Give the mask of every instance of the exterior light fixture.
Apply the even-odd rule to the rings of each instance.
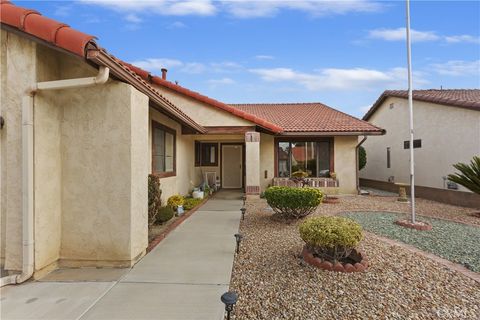
[[[242,242],[243,236],[242,234],[236,234],[234,235],[236,239],[236,251],[237,255],[239,252],[240,244],[241,240]]]
[[[239,210],[241,210],[242,218],[242,220],[244,220],[246,209],[247,208],[243,207]]]
[[[221,296],[221,300],[225,305],[225,310],[227,313],[227,320],[230,320],[230,314],[234,307],[238,299],[238,297],[236,293],[234,292],[226,292]]]

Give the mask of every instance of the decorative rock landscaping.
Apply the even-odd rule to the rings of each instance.
[[[438,219],[422,217],[423,221],[428,221],[434,230],[421,232],[411,229],[401,227],[393,223],[400,217],[404,217],[403,214],[383,212],[355,212],[343,215],[360,223],[366,230],[392,239],[401,241],[414,246],[425,251],[430,252],[453,262],[461,264],[473,271],[480,272],[480,228],[459,223]]]
[[[366,271],[349,273],[325,271],[306,263],[299,255],[305,243],[299,236],[298,229],[303,219],[289,224],[272,219],[272,212],[266,210],[267,205],[265,200],[248,200],[245,220],[241,222],[240,233],[245,235],[240,252],[235,259],[230,289],[240,294],[232,319],[297,319],[301,320],[326,319],[476,319],[480,313],[480,284],[469,278],[425,257],[414,254],[406,249],[388,244],[367,233],[359,246],[360,251],[367,253],[369,265]],[[409,212],[408,205],[397,202],[395,197],[382,197],[356,196],[352,197],[339,197],[339,204],[321,205],[313,216],[339,213],[351,210],[385,210]],[[456,207],[418,199],[417,211],[420,216],[425,213],[471,223],[479,219],[467,216],[473,209]],[[427,234],[438,229],[436,224],[432,223],[434,230],[421,232],[396,226],[391,219],[388,223],[393,227],[412,232]]]

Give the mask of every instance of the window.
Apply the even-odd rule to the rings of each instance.
[[[420,139],[417,139],[413,140],[413,147],[416,148],[421,148],[422,146],[422,140]],[[406,140],[408,141],[404,141],[404,149],[409,149],[410,147],[410,141]]]
[[[391,154],[390,147],[387,147],[387,168],[391,168]]]
[[[276,145],[277,153],[277,177],[290,177],[292,173],[301,172],[306,172],[309,177],[330,177],[331,163],[331,142],[326,140],[324,141],[306,141],[297,140],[293,141],[278,141]]]
[[[218,166],[218,143],[203,143],[196,141],[195,144],[195,166]]]
[[[163,177],[174,176],[176,172],[175,145],[176,136],[175,131],[156,122],[152,122],[152,172]]]

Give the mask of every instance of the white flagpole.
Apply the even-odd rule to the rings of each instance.
[[[410,177],[411,199],[411,221],[414,225],[416,223],[415,206],[415,197],[414,162],[414,153],[413,142],[414,138],[413,119],[413,103],[412,90],[413,84],[412,77],[411,54],[410,22],[410,0],[406,0],[406,4],[407,24],[406,29],[407,51],[408,77],[408,93],[409,115],[410,139]]]

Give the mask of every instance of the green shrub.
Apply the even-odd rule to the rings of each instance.
[[[181,205],[183,205],[185,200],[183,196],[179,195],[174,195],[170,197],[169,197],[167,201],[167,205],[172,207],[175,208]]]
[[[202,202],[202,199],[196,198],[185,198],[185,200],[183,206],[185,210],[190,210],[196,206],[201,202]]]
[[[170,206],[164,206],[166,207],[162,207],[158,210],[157,219],[157,223],[161,224],[170,220],[174,215],[174,211],[172,207]]]
[[[310,218],[303,222],[299,227],[300,235],[307,245],[310,251],[320,257],[335,262],[343,258],[347,257],[363,238],[363,233],[362,228],[359,224],[352,220],[347,218],[334,216],[322,216]]]
[[[266,189],[264,194],[268,204],[276,214],[285,218],[295,218],[297,219],[305,216],[313,212],[321,202],[324,196],[323,192],[318,189],[312,188],[301,188],[278,186],[274,186]]]
[[[162,192],[160,188],[160,180],[157,176],[150,174],[148,177],[148,221],[149,227],[155,223],[158,212],[161,206],[161,196]]]

